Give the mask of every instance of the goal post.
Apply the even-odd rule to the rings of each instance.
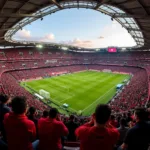
[[[50,99],[50,93],[42,89],[40,89],[39,92],[40,95],[47,99]]]

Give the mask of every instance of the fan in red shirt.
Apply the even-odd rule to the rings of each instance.
[[[100,104],[102,105],[98,105],[92,117],[92,121],[76,129],[76,135],[80,140],[81,146],[80,144],[80,149],[83,150],[100,150],[98,149],[105,150],[113,150],[114,146],[117,142],[119,137],[119,133],[116,128],[115,128],[109,124],[107,124],[108,121],[110,117],[111,111],[111,110],[108,105],[106,105]]]
[[[46,110],[43,111],[43,115],[38,121],[38,126],[39,128],[41,121],[42,123],[44,119],[45,120],[49,115],[49,112]]]
[[[12,101],[12,111],[14,112],[8,113],[6,114],[4,118],[4,126],[6,131],[6,135],[8,144],[8,149],[11,150],[33,150],[32,143],[36,136],[36,129],[34,124],[35,123],[29,120],[28,119],[25,114],[26,113],[27,105],[26,98],[24,97],[14,97]]]
[[[38,124],[39,134],[39,150],[60,150],[62,149],[61,140],[61,136],[66,136],[68,134],[68,130],[66,126],[62,123],[64,122],[59,121],[60,119],[58,114],[58,110],[55,108],[51,108],[49,112],[49,117],[40,121]]]

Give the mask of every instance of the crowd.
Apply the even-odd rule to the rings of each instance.
[[[26,48],[24,49],[10,49],[0,50],[0,72],[12,69],[23,69],[39,67],[50,67],[57,66],[85,64],[105,64],[110,65],[108,64],[115,65],[140,66],[145,67],[149,66],[149,61],[150,53],[148,52],[133,52],[127,53],[129,52],[119,53],[82,53],[66,52],[58,50],[54,50],[44,49],[41,51],[36,50],[38,49]]]
[[[133,109],[137,106],[142,106],[144,107],[148,99],[148,88],[147,75],[145,71],[146,70],[142,70],[135,74],[134,75],[133,79],[132,77],[130,83],[123,89],[119,96],[117,96],[114,100],[110,102],[110,104],[112,108],[115,112],[119,112]]]
[[[20,81],[30,79],[35,79],[39,77],[54,76],[53,74],[61,72],[75,72],[84,70],[88,69],[85,66],[81,65],[77,65],[73,66],[62,66],[56,67],[46,68],[42,68],[27,70],[23,70],[10,72],[10,73],[16,80]]]
[[[6,73],[2,75],[1,82],[3,83],[3,87],[4,93],[5,93],[11,97],[15,97],[13,96],[18,95],[27,97],[27,101],[29,106],[33,106],[37,108],[37,109],[42,111],[48,107],[42,103],[42,102],[37,99],[31,94],[22,87],[21,87],[16,79],[8,73]]]
[[[142,107],[135,108],[133,112],[122,113],[113,116],[111,108],[108,105],[100,104],[96,107],[95,111],[91,117],[81,120],[75,116],[65,117],[59,114],[58,110],[55,108],[51,108],[49,111],[45,110],[43,112],[43,116],[37,117],[36,107],[32,107],[28,108],[26,97],[18,96],[14,97],[11,99],[5,95],[0,95],[0,129],[1,133],[0,142],[0,149],[3,150],[56,150],[74,149],[67,146],[69,142],[79,146],[81,150],[100,150],[98,149],[107,150],[148,150],[150,142],[150,136],[149,111]]]
[[[116,149],[121,150],[146,150],[149,145],[149,124],[144,121],[149,121],[148,114],[143,108],[147,103],[149,107],[148,99],[149,101],[149,81],[148,77],[150,68],[147,65],[149,64],[150,52],[117,53],[113,54],[106,53],[86,54],[69,52],[44,50],[42,53],[35,50],[18,49],[13,52],[12,49],[4,51],[0,51],[0,93],[4,93],[7,95],[0,95],[0,130],[1,132],[0,149],[19,150],[37,150],[37,146],[39,150],[59,150],[65,148],[66,142],[75,142],[73,145],[79,146],[79,141],[81,150],[96,150],[101,148],[103,150],[111,150]],[[106,69],[117,72],[132,74],[132,77],[129,84],[125,86],[121,93],[116,97],[107,105],[98,105],[92,117],[81,117],[73,116],[67,117],[58,113],[57,109],[51,108],[51,109],[32,95],[19,85],[19,81],[52,76],[56,73],[61,72],[76,72],[89,69],[101,71]],[[40,112],[44,112],[42,117]],[[142,108],[135,109],[137,106]],[[142,66],[144,69],[136,66]],[[14,96],[19,95],[19,98]]]
[[[43,47],[42,51],[40,51],[35,48],[9,48],[11,49],[6,49],[2,50],[1,48],[0,53],[0,59],[5,60],[28,59],[32,59],[30,58],[37,59],[40,57],[43,58],[50,58],[50,57],[54,58],[58,57],[65,58],[71,58],[76,57],[76,58],[85,56],[85,57],[89,58],[93,57],[94,58],[112,58],[122,60],[120,59],[133,60],[142,59],[146,59],[150,57],[150,52],[148,51],[134,52],[130,52],[112,53],[103,53],[105,52],[97,53],[79,53],[68,51],[62,51],[55,49],[44,49]]]

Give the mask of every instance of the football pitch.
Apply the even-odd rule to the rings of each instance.
[[[66,112],[62,109],[62,105],[65,103],[69,105],[68,110],[73,112],[80,113],[82,112],[82,115],[87,115],[85,116],[91,115],[94,111],[97,104],[104,104],[108,103],[115,94],[116,92],[116,85],[122,83],[126,79],[128,80],[130,77],[130,75],[118,74],[102,72],[92,71],[82,71],[84,72],[79,72],[75,73],[52,77],[38,80],[34,80],[25,82],[22,82],[21,85],[26,85],[26,89],[30,91],[32,88],[35,92],[39,93],[39,90],[42,89],[50,93],[50,100],[55,103],[48,103],[50,104],[48,105],[55,107],[55,104],[58,104],[56,105],[60,110],[61,111],[65,113]]]

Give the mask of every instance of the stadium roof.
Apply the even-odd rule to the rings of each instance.
[[[54,13],[60,10],[71,8],[84,8],[96,10],[108,15],[111,16],[112,20],[114,19],[119,22],[122,26],[127,29],[134,39],[138,45],[134,49],[146,50],[150,49],[150,0],[0,0],[0,46],[13,46],[26,45],[31,46],[36,44],[40,44],[39,42],[29,41],[25,41],[23,42],[19,41],[15,41],[11,38],[17,31],[21,29],[26,25],[38,19],[42,20],[44,16]],[[47,45],[52,45],[50,46],[58,45],[54,43],[44,43]],[[62,46],[68,46],[66,45],[59,45]]]

